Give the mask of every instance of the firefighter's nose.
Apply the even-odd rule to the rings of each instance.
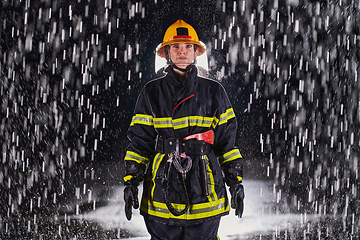
[[[185,53],[185,48],[182,46],[180,46],[179,50],[179,54],[185,54],[186,52]]]

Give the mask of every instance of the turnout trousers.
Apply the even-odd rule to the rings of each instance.
[[[219,240],[218,234],[217,236],[220,221],[220,217],[198,224],[189,226],[178,226],[166,225],[162,223],[157,222],[153,220],[145,218],[145,223],[148,231],[151,236],[151,240]]]

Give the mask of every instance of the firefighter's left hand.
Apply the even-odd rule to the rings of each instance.
[[[138,209],[139,208],[138,195],[138,188],[132,184],[128,184],[124,183],[127,185],[124,190],[125,211],[126,217],[130,222],[132,215],[132,208]]]
[[[239,217],[240,218],[242,217],[244,206],[244,198],[245,196],[244,192],[244,188],[242,184],[240,183],[238,183],[230,187],[231,199],[231,206],[234,210],[235,208],[235,215]]]

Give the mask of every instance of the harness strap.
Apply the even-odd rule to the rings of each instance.
[[[171,171],[172,162],[170,162],[170,163],[167,174],[164,180],[164,197],[166,205],[168,209],[174,216],[178,216],[182,215],[187,212],[190,204],[189,198],[187,190],[185,180],[185,178],[182,174],[181,180],[181,184],[184,190],[185,194],[186,201],[184,209],[179,211],[174,208],[171,203],[168,196],[169,192],[169,182]]]

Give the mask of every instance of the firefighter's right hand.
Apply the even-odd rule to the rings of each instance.
[[[241,183],[237,183],[230,187],[231,199],[231,206],[234,210],[235,208],[235,215],[241,218],[243,213],[244,207],[244,199],[245,195],[244,192],[244,188],[242,184]]]
[[[125,209],[126,218],[130,221],[132,216],[132,207],[134,207],[134,209],[138,209],[139,208],[138,195],[138,187],[130,183],[130,181],[127,182],[125,182],[126,187],[125,187],[124,191]]]

